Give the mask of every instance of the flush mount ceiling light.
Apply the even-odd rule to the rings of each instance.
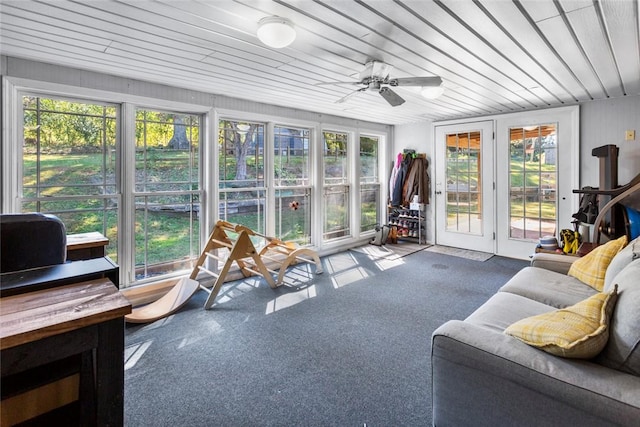
[[[245,135],[247,134],[249,129],[250,129],[250,125],[246,124],[239,124],[237,125],[238,133],[241,135]]]
[[[429,99],[435,99],[442,95],[445,89],[441,86],[426,86],[421,89],[421,95],[426,98]]]
[[[257,36],[265,45],[275,48],[282,48],[287,46],[293,42],[296,37],[296,33],[292,23],[288,19],[276,16],[262,18],[258,24]]]

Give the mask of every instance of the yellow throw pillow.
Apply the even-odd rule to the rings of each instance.
[[[627,236],[625,235],[615,240],[611,240],[603,245],[597,247],[586,255],[573,262],[567,274],[576,278],[584,283],[601,292],[603,289],[606,270],[615,255],[627,245]]]
[[[539,315],[526,318],[514,323],[503,332],[516,338],[527,344],[561,357],[586,359],[594,357],[602,351],[609,339],[609,322],[617,297],[617,284],[610,293],[600,293],[592,296],[572,306]]]

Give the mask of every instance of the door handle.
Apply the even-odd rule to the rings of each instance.
[[[436,191],[437,196],[438,195],[443,193],[440,191]]]

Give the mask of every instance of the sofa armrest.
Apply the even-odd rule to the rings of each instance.
[[[579,258],[577,257],[568,255],[544,253],[537,253],[533,255],[531,262],[531,266],[542,268],[563,274],[567,274],[573,262]]]
[[[466,322],[454,320],[445,323],[432,334],[432,346],[433,422],[440,427],[450,425],[579,425],[583,426],[622,425],[634,425],[640,417],[640,377],[618,371],[587,361],[560,358],[529,346],[512,337]]]

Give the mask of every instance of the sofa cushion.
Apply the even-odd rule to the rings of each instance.
[[[606,366],[640,376],[640,258],[632,262],[626,267],[612,280],[613,284],[618,285],[619,297],[611,321],[609,342],[596,361]]]
[[[552,354],[563,357],[587,359],[598,355],[606,345],[609,334],[609,322],[617,296],[617,286],[609,293],[598,293],[570,307],[526,318],[513,324],[506,329],[505,333],[519,339],[527,344],[538,348]]]
[[[554,307],[549,306],[522,296],[504,292],[499,292],[494,295],[465,319],[465,322],[473,324],[493,331],[502,334],[507,327],[517,321],[527,317],[549,312],[554,310]]]
[[[540,252],[534,254],[531,258],[531,266],[542,268],[560,273],[566,275],[572,263],[578,259],[578,256],[554,253],[544,253]]]
[[[526,267],[517,273],[504,285],[500,289],[501,292],[508,292],[522,296],[556,308],[563,308],[577,303],[597,293],[593,288],[583,283],[576,278],[542,268],[534,267]]]
[[[604,287],[604,281],[607,268],[614,257],[619,251],[623,249],[627,242],[627,236],[625,235],[617,239],[608,241],[603,245],[597,247],[583,257],[575,261],[571,266],[569,270],[568,275],[576,278],[592,287],[598,291],[602,291]]]
[[[613,258],[607,269],[605,274],[604,289],[610,289],[612,284],[613,278],[625,268],[629,263],[635,259],[640,258],[640,237],[639,237],[632,241]]]

